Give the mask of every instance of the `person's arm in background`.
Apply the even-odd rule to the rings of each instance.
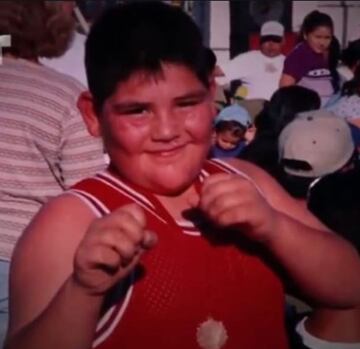
[[[296,80],[293,76],[286,74],[282,74],[280,79],[279,86],[279,87],[283,87],[295,85],[296,84]]]
[[[246,75],[247,75],[248,71],[249,64],[249,60],[251,56],[250,52],[246,52],[238,55],[229,61],[220,66],[225,76],[217,77],[216,81],[219,85],[228,89],[232,80],[238,79],[243,80]]]
[[[280,79],[279,86],[280,87],[290,86],[295,84],[306,74],[307,70],[306,63],[306,59],[304,59],[304,53],[301,44],[293,49],[285,59],[284,64],[283,72]]]
[[[93,175],[97,172],[103,170],[105,166],[104,148],[101,140],[90,135],[86,127],[81,115],[76,106],[64,116],[60,149],[60,168],[64,189],[67,189],[82,179]]]

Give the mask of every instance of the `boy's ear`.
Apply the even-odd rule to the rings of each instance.
[[[88,131],[92,136],[97,137],[101,137],[101,129],[99,120],[95,110],[93,97],[89,91],[85,91],[80,94],[77,102],[77,106],[81,113],[83,119],[87,127]]]

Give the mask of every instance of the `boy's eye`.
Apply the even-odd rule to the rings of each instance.
[[[183,102],[179,102],[178,105],[180,107],[186,107],[191,106],[196,104],[195,102],[191,101],[185,101]]]
[[[148,108],[142,107],[133,107],[135,108],[130,108],[121,110],[120,113],[120,114],[134,117],[139,117],[146,116],[149,112]]]
[[[124,114],[142,114],[146,112],[147,110],[144,108],[138,107],[140,108],[135,108],[129,109],[124,111]]]

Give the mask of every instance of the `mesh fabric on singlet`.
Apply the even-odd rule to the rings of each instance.
[[[210,349],[214,348],[231,349],[279,349],[288,348],[284,328],[284,297],[281,283],[275,275],[262,261],[258,256],[259,252],[256,246],[237,238],[240,234],[230,231],[214,232],[210,224],[195,217],[200,226],[179,226],[154,196],[119,180],[120,179],[107,172],[85,180],[76,185],[73,192],[83,198],[100,214],[105,214],[124,204],[136,202],[146,210],[148,228],[156,232],[159,238],[157,246],[144,255],[139,266],[131,276],[116,289],[108,297],[102,317],[98,325],[94,347],[101,349],[136,349],[140,348],[175,349]],[[201,186],[203,178],[213,173],[234,172],[222,162],[216,160],[207,162],[198,180],[197,187]],[[213,335],[216,343],[217,334],[222,333],[226,340],[222,347],[207,345],[199,338]],[[216,328],[212,333],[205,329],[204,323],[210,318]]]

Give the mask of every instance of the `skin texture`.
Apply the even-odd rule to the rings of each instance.
[[[305,40],[313,50],[317,53],[325,54],[327,51],[330,45],[333,35],[331,28],[323,26],[319,26],[321,27],[314,28],[316,29],[303,36]]]
[[[229,130],[217,133],[216,138],[216,142],[219,147],[225,150],[230,150],[236,148],[236,147],[242,139],[242,136],[237,136],[233,134],[234,133]]]
[[[197,175],[208,152],[212,130],[212,122],[215,115],[215,108],[212,102],[212,95],[215,85],[208,89],[186,68],[173,65],[164,65],[162,75],[153,76],[140,72],[121,85],[117,90],[106,102],[99,119],[94,113],[85,116],[85,120],[91,133],[96,136],[102,135],[105,141],[105,146],[120,175],[145,188],[157,193],[177,193],[189,186]],[[84,94],[79,104],[81,109],[89,109],[90,97]],[[143,88],[144,83],[148,88]]]

